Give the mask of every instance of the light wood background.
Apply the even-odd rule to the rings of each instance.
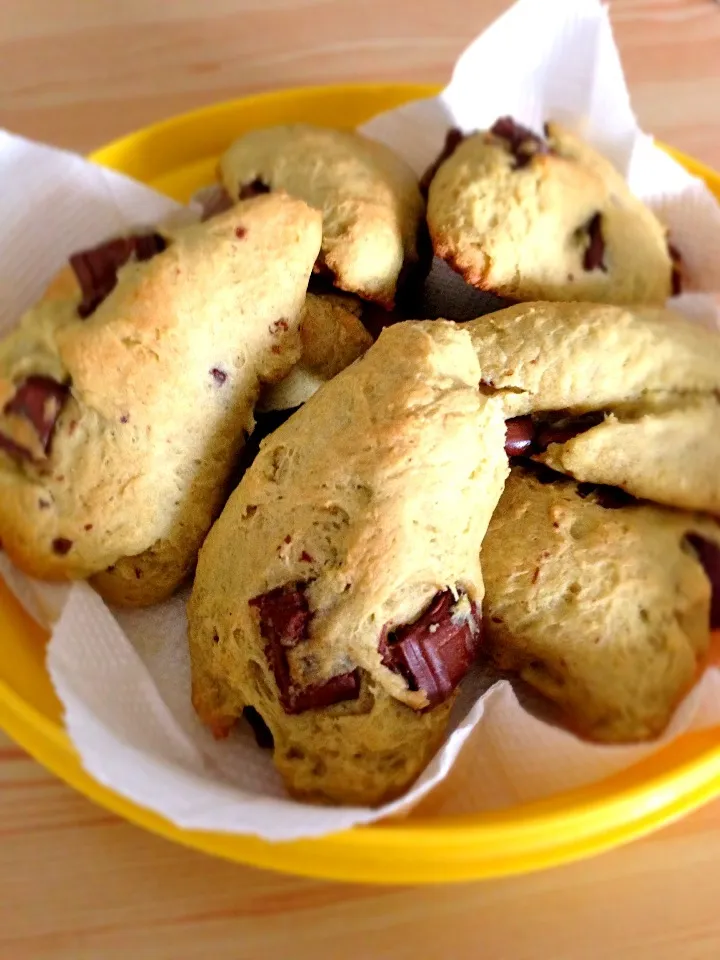
[[[587,862],[529,877],[438,889],[383,889],[304,881],[217,862],[144,833],[97,808],[52,777],[0,734],[0,960],[232,960],[333,958],[387,960],[601,960],[712,960],[720,956],[720,801],[647,840]],[[347,79],[444,80],[454,59],[470,38],[508,4],[503,0],[277,0],[0,0],[0,127],[84,151],[136,127],[180,111],[250,91]],[[610,7],[637,111],[646,130],[720,168],[720,7],[712,0],[611,0]]]

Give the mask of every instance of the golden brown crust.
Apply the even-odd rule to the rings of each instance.
[[[38,305],[0,347],[0,379],[16,387],[29,374],[46,375],[69,385],[69,394],[57,420],[47,455],[22,460],[0,450],[0,537],[9,556],[27,573],[43,578],[89,577],[115,566],[98,579],[99,588],[116,602],[147,603],[169,594],[192,568],[198,547],[221,505],[226,481],[246,432],[252,428],[252,410],[262,381],[278,380],[295,363],[300,351],[298,325],[308,277],[320,243],[320,216],[301,202],[278,194],[245,203],[211,221],[168,233],[168,248],[146,263],[129,263],[119,271],[117,286],[87,320],[77,317],[77,300],[50,299]],[[0,433],[14,430],[6,415],[0,418]]]

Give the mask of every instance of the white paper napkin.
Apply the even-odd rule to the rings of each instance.
[[[0,571],[36,618],[54,624],[48,651],[48,670],[65,709],[65,724],[86,769],[104,785],[184,827],[255,834],[273,840],[315,836],[415,808],[425,815],[478,812],[540,798],[608,776],[642,759],[682,732],[720,723],[720,671],[711,668],[678,710],[663,740],[647,746],[593,747],[522,709],[507,681],[492,685],[479,671],[465,682],[445,745],[405,799],[380,809],[312,807],[287,799],[267,753],[260,750],[242,723],[226,742],[216,743],[191,711],[184,594],[148,611],[110,611],[86,584],[52,588],[20,575],[0,554]],[[688,268],[691,290],[676,303],[689,316],[712,325],[718,320],[711,293],[720,290],[720,210],[703,184],[690,176],[637,129],[606,12],[597,0],[521,0],[474,42],[459,59],[449,87],[437,99],[410,104],[370,121],[365,132],[392,145],[420,173],[438,152],[450,125],[469,130],[485,127],[505,113],[538,130],[548,118],[565,121],[605,152],[668,224]],[[0,180],[8,186],[0,196],[4,230],[0,240],[0,333],[9,328],[71,253],[140,223],[151,224],[176,213],[178,205],[139,184],[69,154],[0,132]]]

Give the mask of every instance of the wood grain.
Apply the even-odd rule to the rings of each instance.
[[[0,960],[258,960],[309,960],[314,957],[390,960],[599,960],[610,956],[631,960],[706,960],[719,956],[720,801],[651,838],[593,860],[533,876],[448,888],[410,890],[346,886],[293,879],[214,861],[154,837],[118,820],[69,790],[0,734]],[[173,113],[256,90],[353,79],[445,80],[461,48],[506,5],[505,0],[448,0],[434,5],[405,0],[3,0],[0,4],[0,126],[81,151]],[[720,7],[711,0],[611,0],[610,7],[637,111],[646,130],[720,168]]]

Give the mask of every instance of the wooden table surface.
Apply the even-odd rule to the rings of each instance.
[[[73,793],[0,734],[0,960],[166,960],[210,960],[345,958],[532,960],[591,960],[610,957],[626,960],[701,960],[720,957],[720,801],[651,838],[587,862],[527,877],[438,889],[387,889],[304,881],[214,861],[141,832]],[[186,109],[257,90],[351,79],[444,80],[461,48],[506,5],[505,0],[447,0],[435,5],[411,0],[99,0],[0,0],[0,127],[83,151],[136,127]],[[720,6],[712,0],[611,0],[610,7],[638,115],[645,129],[720,169]]]

